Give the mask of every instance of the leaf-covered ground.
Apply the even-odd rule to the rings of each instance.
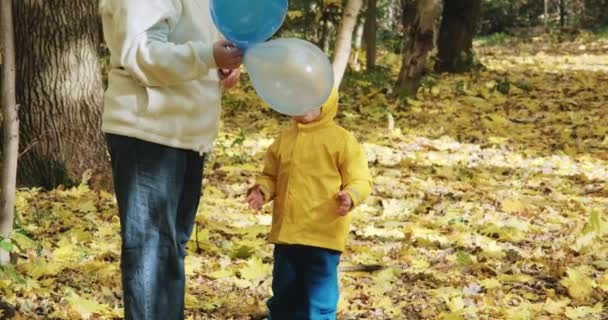
[[[608,319],[608,98],[608,41],[586,36],[561,44],[546,38],[478,48],[487,69],[467,75],[427,77],[418,96],[401,102],[388,97],[390,85],[381,72],[373,76],[352,75],[345,84],[339,122],[356,133],[367,150],[375,181],[374,195],[354,215],[350,244],[342,259],[340,319]],[[261,107],[249,86],[230,95],[217,150],[207,166],[204,195],[187,262],[188,285],[187,312],[190,319],[262,319],[265,301],[270,296],[271,248],[264,240],[270,224],[269,208],[257,215],[242,205],[243,194],[260,168],[264,149],[279,130],[290,122]],[[113,319],[121,316],[118,221],[115,202],[111,194],[92,192],[86,186],[49,192],[22,189],[18,195],[18,231],[13,240],[18,259],[15,267],[0,270],[0,300],[16,308],[17,319]]]

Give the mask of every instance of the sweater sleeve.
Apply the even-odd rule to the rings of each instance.
[[[279,161],[278,153],[280,142],[280,137],[274,141],[268,149],[266,155],[265,161],[264,168],[261,175],[257,178],[257,182],[264,196],[265,201],[269,202],[269,201],[273,200],[276,194],[276,184],[278,176],[279,166]]]
[[[130,73],[132,77],[144,85],[152,87],[164,87],[196,79],[207,73],[216,66],[213,54],[213,44],[194,41],[179,44],[169,41],[169,35],[181,17],[182,13],[181,0],[114,0],[115,6],[113,13],[113,26],[115,35],[117,35],[122,46],[120,50],[120,66]]]
[[[353,202],[353,208],[359,206],[370,195],[372,187],[372,178],[369,171],[367,158],[361,145],[356,140],[353,136],[349,136],[346,141],[344,153],[339,169],[342,177],[343,185],[343,189],[351,198]]]

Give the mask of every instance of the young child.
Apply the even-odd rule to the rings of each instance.
[[[268,241],[274,244],[273,297],[267,302],[272,320],[287,320],[312,319],[316,320],[335,319],[339,295],[337,272],[341,253],[344,249],[351,219],[348,213],[365,199],[371,191],[371,177],[364,151],[352,134],[335,123],[334,118],[337,112],[338,94],[335,88],[328,101],[322,106],[303,116],[294,117],[295,124],[280,135],[268,149],[263,172],[249,192],[246,200],[252,209],[260,210],[264,203],[274,200],[272,226]]]

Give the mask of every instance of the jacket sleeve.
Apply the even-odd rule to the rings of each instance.
[[[213,54],[213,44],[199,41],[192,41],[181,44],[172,43],[169,39],[169,35],[178,22],[182,14],[182,5],[180,0],[114,0],[115,7],[112,13],[113,26],[105,26],[106,28],[114,31],[122,45],[119,53],[121,66],[143,85],[151,87],[164,87],[196,79],[207,73],[216,66]]]
[[[257,183],[264,196],[266,202],[273,200],[276,194],[276,185],[278,177],[279,167],[279,156],[278,154],[280,142],[280,136],[271,144],[267,151],[265,161],[264,168],[261,175],[257,179]]]
[[[368,165],[367,157],[362,147],[353,136],[349,136],[346,142],[345,148],[340,166],[340,171],[343,183],[342,190],[349,194],[353,202],[353,209],[365,201],[372,191],[372,179]]]

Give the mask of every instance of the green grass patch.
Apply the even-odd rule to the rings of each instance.
[[[512,39],[514,37],[506,33],[498,32],[500,33],[489,34],[491,35],[481,36],[476,38],[475,41],[476,44],[482,46],[490,46],[502,44],[507,42]]]
[[[608,39],[608,26],[604,26],[597,29],[595,33],[601,38],[603,38]]]

